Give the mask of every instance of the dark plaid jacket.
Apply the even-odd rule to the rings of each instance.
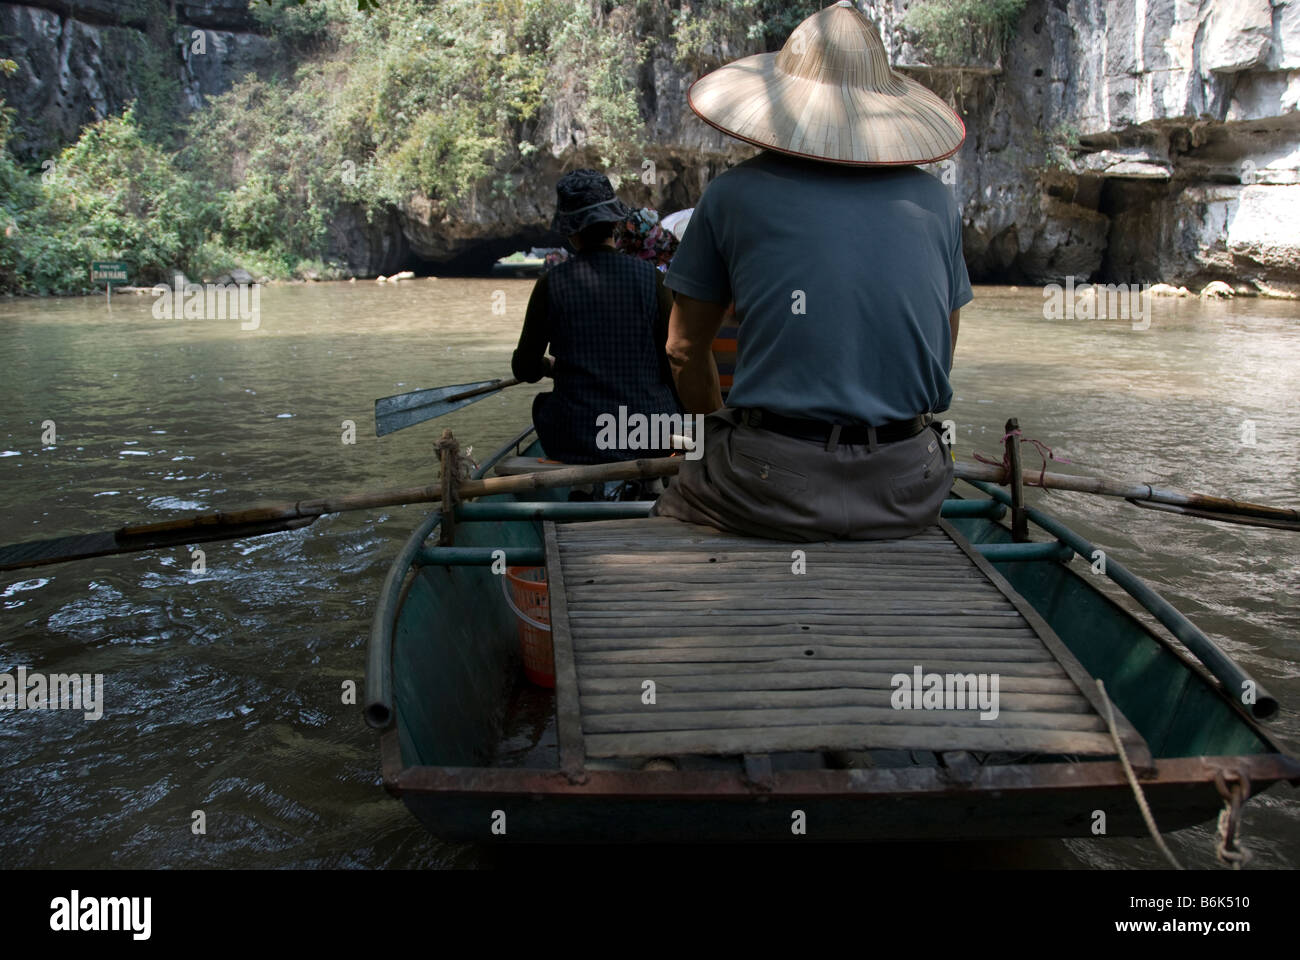
[[[539,395],[534,405],[534,421],[543,447],[550,457],[574,463],[591,463],[630,459],[648,455],[644,450],[599,449],[596,444],[598,416],[608,413],[618,420],[620,405],[630,414],[669,414],[681,412],[663,353],[663,337],[667,329],[660,326],[659,286],[657,272],[650,264],[621,252],[602,249],[580,254],[554,267],[545,277],[551,353],[555,357],[553,393]]]

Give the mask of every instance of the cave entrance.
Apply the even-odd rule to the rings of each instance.
[[[487,277],[493,275],[493,266],[499,259],[520,251],[526,253],[535,248],[566,247],[562,237],[548,230],[522,231],[509,236],[480,241],[472,245],[458,255],[446,260],[424,259],[413,253],[408,258],[408,263],[405,267],[420,276],[465,277]]]
[[[1109,224],[1105,246],[1095,279],[1107,283],[1137,283],[1162,281],[1160,257],[1161,246],[1173,242],[1173,238],[1163,235],[1171,189],[1169,180],[1110,177],[1103,179],[1096,209],[1108,218]]]

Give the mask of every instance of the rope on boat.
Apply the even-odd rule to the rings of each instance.
[[[1215,775],[1216,788],[1225,802],[1224,808],[1219,815],[1217,829],[1216,855],[1220,862],[1238,871],[1252,858],[1252,854],[1238,844],[1237,836],[1242,808],[1250,794],[1250,781],[1244,772],[1239,773],[1236,781],[1229,785],[1222,770],[1216,770]]]
[[[1118,755],[1140,811],[1154,841],[1174,869],[1180,870],[1184,869],[1168,847],[1159,831],[1119,736],[1115,725],[1113,704],[1107,694],[1102,680],[1097,678],[1096,682],[1106,708],[1106,721],[1113,741],[1117,749]]]
[[[1046,489],[1045,477],[1047,464],[1049,460],[1062,463],[1074,463],[1069,458],[1055,455],[1051,447],[1036,439],[1024,436],[1018,427],[1009,431],[1002,436],[999,442],[1004,448],[1003,460],[997,461],[984,456],[977,451],[972,454],[975,460],[989,465],[1002,467],[1007,477],[1011,476],[1014,471],[1010,461],[1010,452],[1005,441],[1013,437],[1017,437],[1019,443],[1029,443],[1034,445],[1042,460],[1042,464],[1039,481],[1037,486]]]
[[[459,452],[459,461],[460,475],[459,479],[463,481],[477,478],[481,470],[480,464],[472,458],[471,454],[473,449],[473,445],[471,445]]]

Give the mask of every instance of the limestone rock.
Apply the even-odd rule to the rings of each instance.
[[[1270,275],[1289,278],[1300,277],[1300,204],[1300,185],[1255,185],[1242,188],[1238,205],[1228,225],[1227,244],[1235,262],[1244,267],[1248,265],[1266,277]]]
[[[80,0],[76,2],[44,2],[0,4],[0,34],[5,37],[4,55],[19,64],[13,76],[0,76],[0,96],[17,112],[13,148],[20,158],[30,162],[48,157],[77,137],[82,126],[122,112],[129,102],[142,99],[142,85],[154,74],[158,49],[176,58],[176,73],[180,76],[182,102],[176,105],[179,113],[199,108],[204,97],[222,93],[245,74],[269,67],[274,47],[270,39],[247,31],[253,26],[246,3],[233,1],[179,4],[176,37],[170,36],[163,21],[150,17],[146,6],[109,0]],[[193,54],[189,40],[194,29],[204,29],[205,54]]]
[[[182,24],[177,28],[184,41],[180,48],[183,59],[182,80],[182,95],[187,112],[201,109],[205,98],[222,94],[246,74],[263,70],[273,61],[273,47],[271,39],[252,33],[243,33],[219,30],[202,30],[202,52],[196,52],[195,27],[191,24]]]
[[[395,211],[387,211],[370,218],[360,206],[350,205],[338,210],[328,229],[326,260],[346,264],[351,271],[363,277],[394,272],[409,257],[409,248],[400,219]]]
[[[1273,15],[1269,0],[1231,0],[1230,3],[1219,2],[1212,5],[1208,17],[1208,24],[1201,61],[1204,69],[1222,73],[1232,73],[1250,69],[1264,63],[1270,53]]]
[[[1080,172],[1095,173],[1101,176],[1168,180],[1172,172],[1168,161],[1138,147],[1125,150],[1104,150],[1083,156],[1076,164],[1076,170]]]
[[[965,256],[974,281],[1043,283],[1070,276],[1102,282],[1168,282],[1195,290],[1219,279],[1242,291],[1288,296],[1300,291],[1300,238],[1290,225],[1300,219],[1300,0],[1029,0],[1002,50],[982,50],[959,69],[935,68],[901,22],[910,0],[859,0],[858,6],[877,23],[893,62],[954,105],[967,125],[967,141],[957,155],[931,171],[952,189],[963,216]],[[182,85],[181,111],[190,110],[249,71],[267,69],[276,41],[258,34],[246,0],[176,0],[177,36],[161,35],[137,5],[105,0],[0,3],[0,31],[19,72],[0,79],[0,93],[18,113],[14,145],[24,162],[35,163],[74,138],[83,124],[120,111],[133,98],[143,39],[171,50]],[[567,169],[599,163],[587,140],[585,104],[564,77],[553,77],[554,101],[523,133],[539,148],[526,157],[512,153],[479,188],[454,204],[418,194],[371,219],[359,208],[342,207],[329,227],[326,257],[359,276],[389,276],[417,258],[451,271],[479,269],[516,249],[556,245],[549,230],[556,178]],[[612,173],[626,202],[667,212],[694,205],[710,179],[755,152],[698,120],[687,106],[687,91],[701,70],[675,59],[669,5],[641,4],[639,36],[658,41],[635,72],[646,156]],[[196,28],[207,32],[204,55],[178,42]],[[759,52],[753,40],[717,53],[722,60]],[[633,16],[631,0],[621,0],[617,16]]]

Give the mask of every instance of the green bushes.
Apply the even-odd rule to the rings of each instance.
[[[975,62],[989,49],[998,49],[1008,38],[1025,6],[1026,0],[917,0],[904,17],[902,25],[914,33],[935,66],[961,66]]]
[[[577,119],[587,132],[587,144],[606,166],[630,165],[643,151],[634,77],[637,46],[634,20],[613,21],[591,0],[389,0],[368,15],[356,13],[345,0],[335,0],[329,22],[295,27],[294,36],[310,35],[320,54],[281,79],[248,79],[214,100],[189,125],[183,160],[191,175],[212,188],[219,210],[219,239],[223,244],[270,253],[284,263],[324,254],[328,225],[341,203],[355,204],[372,212],[424,195],[451,211],[477,188],[504,189],[499,177],[537,148],[530,136],[542,108],[561,94],[577,105]],[[281,24],[300,14],[297,7],[286,1],[261,14]]]
[[[718,58],[776,46],[801,19],[823,6],[826,0],[696,0],[666,5],[660,0],[395,0],[358,5],[357,0],[272,0],[252,5],[253,14],[281,49],[276,68],[263,77],[245,77],[176,129],[168,106],[177,100],[171,19],[152,17],[167,36],[150,48],[122,53],[132,63],[148,63],[152,82],[136,109],[88,127],[54,162],[53,171],[24,170],[0,148],[0,292],[67,293],[89,290],[87,265],[91,259],[122,259],[131,264],[133,282],[165,281],[176,268],[195,278],[214,277],[239,264],[256,274],[285,277],[309,268],[329,276],[339,268],[326,263],[330,226],[342,204],[375,213],[428,197],[435,217],[462,217],[474,196],[509,189],[509,175],[551,142],[544,121],[553,114],[575,130],[584,158],[611,171],[638,169],[647,147],[636,78],[651,58],[672,55],[682,64],[708,70]],[[142,10],[162,9],[158,0],[130,0]]]
[[[328,86],[328,75],[317,69],[313,77],[301,77],[299,84],[251,79],[239,84],[191,119],[180,161],[191,181],[204,184],[215,205],[215,237],[230,248],[257,250],[282,265],[276,274],[289,273],[296,258],[313,255],[323,249],[328,222],[346,187],[339,158],[340,145],[325,117],[323,88]]]
[[[32,216],[39,204],[39,181],[20,168],[7,148],[13,111],[0,107],[0,221],[0,291],[10,292],[20,289],[23,283],[22,271],[27,261],[23,250],[25,233],[32,226]],[[0,69],[6,69],[3,65],[14,61],[0,62]]]
[[[20,170],[7,149],[0,156],[0,201],[5,219],[3,244],[0,248],[0,290],[11,293],[73,293],[90,291],[89,264],[94,259],[120,259],[130,264],[133,282],[148,283],[169,279],[172,269],[186,269],[190,255],[201,245],[214,211],[199,187],[179,172],[168,153],[143,138],[132,108],[124,114],[86,127],[77,143],[66,148],[38,174]],[[8,115],[1,134],[8,139]]]
[[[677,60],[699,72],[710,70],[738,56],[778,48],[799,23],[829,4],[820,0],[698,0],[687,1],[673,15],[673,39]]]
[[[252,0],[250,10],[262,31],[275,37],[286,51],[296,54],[312,52],[330,43],[332,29],[335,23],[356,7],[337,0],[316,0],[308,4],[300,0]]]

